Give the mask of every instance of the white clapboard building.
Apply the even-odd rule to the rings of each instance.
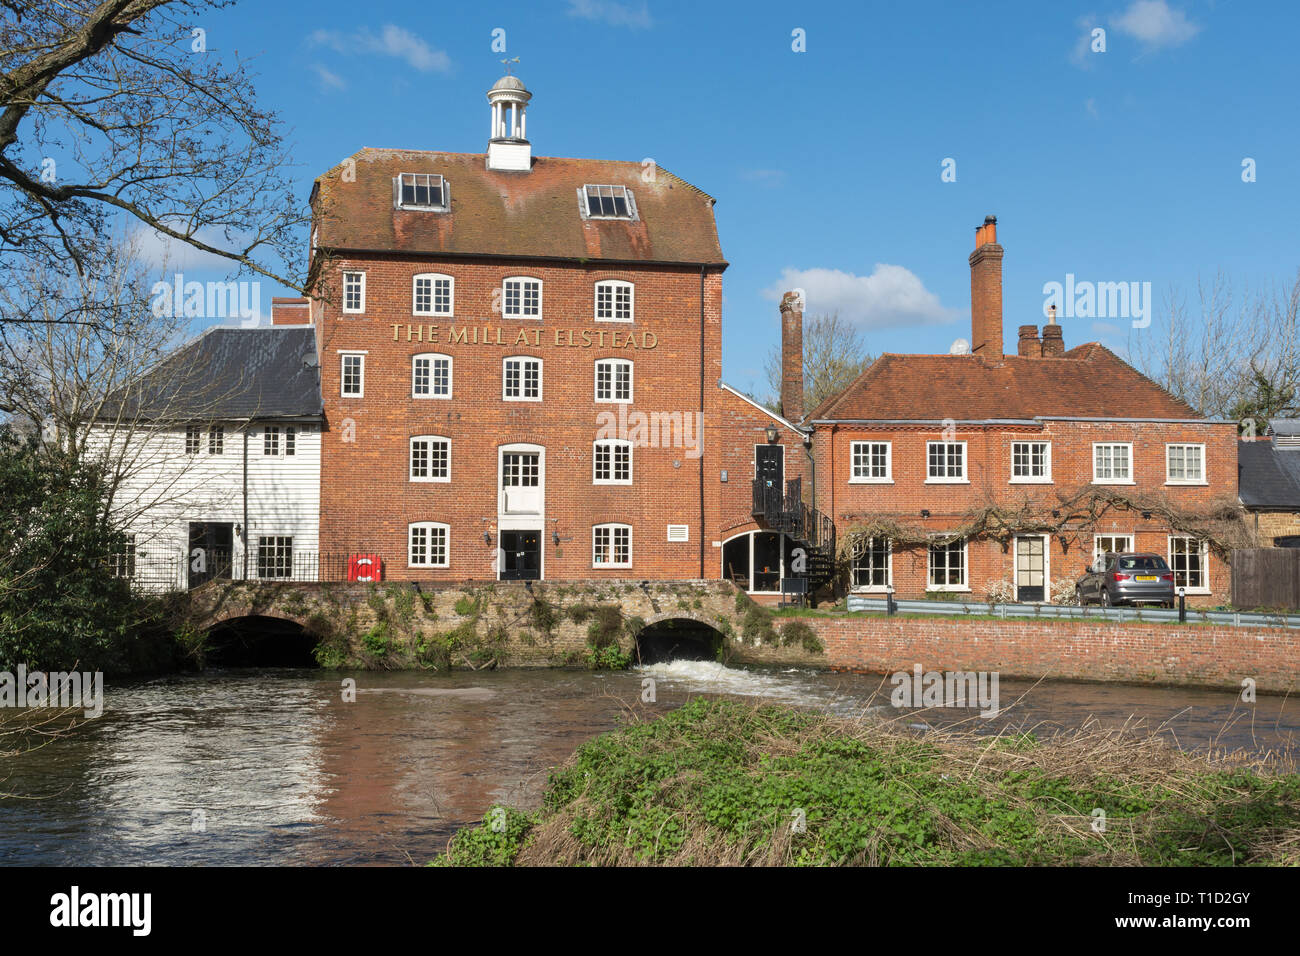
[[[214,578],[314,580],[318,573],[322,409],[319,369],[312,326],[212,327],[116,395],[92,430],[92,440],[118,478],[111,508],[128,535],[114,564],[146,589],[192,588]]]

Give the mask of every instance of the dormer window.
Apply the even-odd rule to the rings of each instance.
[[[448,207],[449,189],[441,175],[431,174],[404,173],[397,176],[397,207],[407,209],[445,211]]]
[[[587,218],[618,219],[635,219],[635,204],[632,196],[625,186],[607,185],[585,185],[583,191]]]

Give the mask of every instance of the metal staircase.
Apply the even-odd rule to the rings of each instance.
[[[802,476],[787,481],[784,495],[778,485],[768,483],[759,477],[754,480],[752,515],[759,524],[771,530],[787,534],[807,551],[807,593],[811,595],[834,579],[836,532],[833,521],[826,515],[805,503],[802,494]]]

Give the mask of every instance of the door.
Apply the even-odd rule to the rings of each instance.
[[[1016,597],[1019,602],[1044,602],[1046,597],[1045,574],[1045,550],[1044,539],[1040,535],[1031,537],[1017,537],[1016,542]]]
[[[193,589],[215,578],[232,579],[233,523],[224,522],[189,522],[189,548],[187,557],[188,571],[188,586]]]
[[[502,530],[500,534],[500,545],[502,556],[500,580],[540,580],[540,530]]]
[[[783,509],[784,449],[783,445],[766,444],[755,446],[755,475],[760,491],[763,513],[769,515],[779,514]]]

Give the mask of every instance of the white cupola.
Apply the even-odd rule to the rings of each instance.
[[[487,94],[491,110],[491,131],[487,156],[487,167],[491,170],[518,171],[529,171],[531,167],[531,147],[526,135],[526,110],[531,94],[516,76],[506,75],[496,82]]]

